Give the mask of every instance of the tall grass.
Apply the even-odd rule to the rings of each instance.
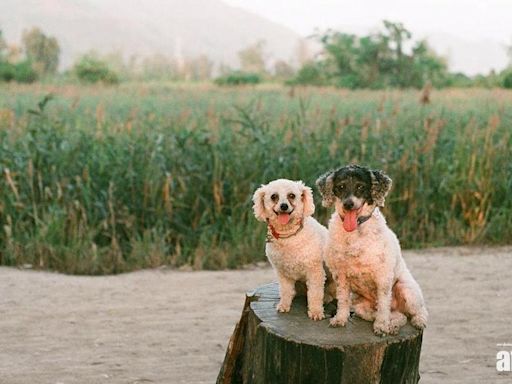
[[[512,242],[512,165],[511,160],[512,92],[475,90],[433,92],[431,105],[420,105],[417,92],[380,92],[315,89],[294,90],[266,87],[233,90],[206,86],[194,87],[127,85],[116,88],[21,86],[0,87],[0,265],[31,264],[35,267],[84,274],[114,273],[165,264],[203,268],[231,268],[264,258],[264,226],[252,217],[251,194],[261,184],[280,177],[303,180],[312,187],[317,176],[331,168],[354,162],[385,170],[395,181],[385,209],[388,221],[405,247],[468,244],[499,244]],[[317,217],[325,223],[329,213],[320,206],[317,192]],[[40,104],[51,90],[55,98]]]

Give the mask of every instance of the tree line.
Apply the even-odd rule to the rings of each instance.
[[[448,87],[499,87],[512,88],[512,50],[510,48],[511,66],[498,73],[492,70],[489,74],[470,77],[462,73],[449,72],[446,60],[431,48],[426,40],[414,41],[411,33],[403,24],[384,20],[382,31],[362,36],[330,30],[312,36],[322,47],[321,52],[313,56],[304,42],[299,43],[295,61],[276,60],[270,69],[264,41],[258,41],[237,52],[241,68],[235,69],[223,64],[215,68],[214,62],[204,55],[186,58],[173,58],[159,54],[142,58],[130,57],[127,61],[120,52],[106,55],[90,52],[79,58],[70,70],[57,74],[61,50],[56,38],[46,35],[38,27],[23,32],[21,46],[7,44],[0,33],[0,81],[30,82],[46,77],[61,76],[91,83],[99,81],[112,84],[125,80],[150,81],[154,80],[179,81],[207,81],[215,78],[217,85],[255,84],[264,81],[282,82],[292,85],[332,86],[355,89],[362,88],[376,89],[389,88],[421,88],[428,84],[437,88]]]
[[[405,28],[402,23],[396,23],[384,20],[382,31],[364,36],[358,36],[331,30],[314,36],[323,45],[323,52],[317,60],[313,60],[302,66],[292,81],[296,84],[328,85],[354,89],[359,88],[371,88],[375,89],[390,88],[421,88],[428,84],[438,88],[447,87],[467,87],[471,86],[490,87],[505,87],[512,88],[512,68],[508,68],[498,74],[493,71],[487,75],[479,75],[473,78],[461,73],[455,73],[449,72],[446,60],[440,56],[431,48],[426,40],[414,41],[411,32]]]

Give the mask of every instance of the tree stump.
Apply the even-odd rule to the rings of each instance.
[[[217,379],[217,383],[259,383],[263,384],[292,383],[345,383],[349,384],[366,383],[417,383],[419,379],[419,363],[422,340],[422,332],[408,323],[400,331],[399,335],[382,337],[374,335],[371,323],[353,316],[347,325],[341,328],[329,327],[328,318],[322,321],[314,322],[307,317],[307,305],[305,297],[295,297],[290,313],[283,314],[276,311],[276,306],[279,300],[278,283],[272,283],[258,288],[254,291],[247,293],[245,304],[241,317],[230,340],[224,361]],[[326,317],[332,316],[337,308],[333,303],[326,307]]]

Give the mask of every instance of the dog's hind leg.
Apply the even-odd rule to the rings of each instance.
[[[374,307],[374,303],[372,301],[360,296],[353,300],[354,303],[352,307],[356,315],[361,318],[367,321],[374,321],[376,317],[376,311]],[[407,317],[402,313],[398,311],[392,311],[390,314],[390,321],[389,334],[397,334],[400,328],[407,323]]]
[[[417,328],[422,329],[426,327],[428,318],[428,314],[420,288],[418,284],[414,279],[411,274],[407,271],[397,282],[393,288],[393,309],[396,309],[410,317],[411,324]]]
[[[356,315],[361,318],[367,321],[375,321],[375,310],[373,302],[361,296],[359,296],[354,299],[352,307]]]

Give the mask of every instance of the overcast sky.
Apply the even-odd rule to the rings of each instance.
[[[332,28],[360,34],[378,27],[383,19],[403,22],[407,28],[413,32],[413,37],[431,37],[432,45],[442,54],[448,56],[452,69],[473,73],[487,70],[491,68],[502,69],[508,62],[504,47],[512,43],[512,0],[398,0],[392,1],[374,0],[223,0],[228,4],[249,10],[281,24],[285,25],[304,36],[311,34],[317,28],[323,29]]]

